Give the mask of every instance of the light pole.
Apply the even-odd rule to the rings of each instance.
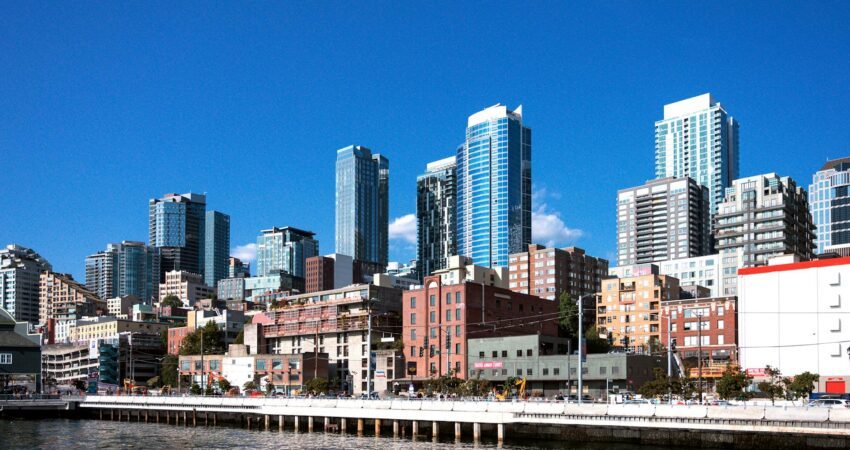
[[[582,399],[583,395],[583,361],[584,353],[583,322],[583,298],[591,295],[587,294],[579,297],[578,302],[578,368],[578,404],[581,405],[583,401]]]
[[[672,317],[669,310],[667,315],[668,321],[668,325],[667,330],[668,334],[667,347],[668,359],[667,363],[668,373],[668,379],[672,379]],[[672,386],[669,386],[668,391],[668,404],[672,405]]]
[[[372,322],[371,303],[372,299],[369,299],[367,309],[367,377],[367,399],[371,398],[372,387],[371,372],[371,366],[372,360],[371,356],[372,326]]]

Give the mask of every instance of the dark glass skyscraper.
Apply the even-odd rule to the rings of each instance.
[[[531,241],[531,130],[522,123],[522,106],[512,111],[498,104],[471,115],[468,120],[465,144],[457,151],[457,206],[458,254],[472,258],[474,264],[487,267],[508,266],[508,254],[526,250]]]
[[[158,291],[160,279],[160,255],[159,248],[146,245],[142,242],[126,241],[120,243],[108,244],[106,250],[86,257],[86,287],[102,299],[134,295],[148,304],[158,299]]]
[[[386,265],[388,256],[388,208],[389,186],[389,164],[388,159],[379,154],[372,154],[368,148],[353,145],[338,150],[336,164],[336,212],[335,235],[336,253],[352,256],[355,260]]]
[[[456,157],[454,156],[429,163],[426,167],[426,172],[417,178],[417,249],[418,271],[421,276],[427,276],[436,270],[445,268],[449,257],[457,254],[456,187]]]
[[[198,274],[203,274],[204,270],[205,245],[206,197],[200,194],[186,193],[188,194],[168,194],[160,199],[150,199],[149,204],[149,231],[150,245],[160,248],[161,256],[161,268],[160,279],[164,280],[165,271],[177,270],[186,271]]]
[[[228,278],[229,264],[230,236],[230,216],[226,214],[216,211],[207,211],[205,225],[206,230],[205,233],[204,279],[206,284],[211,287],[215,287],[218,280]]]

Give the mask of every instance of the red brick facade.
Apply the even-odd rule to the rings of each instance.
[[[677,351],[682,358],[697,356],[699,349],[699,340],[701,334],[703,361],[723,363],[728,362],[736,363],[738,359],[737,344],[737,297],[725,297],[671,300],[662,303],[661,338],[661,343],[666,346],[668,341],[667,334],[668,320],[672,321],[672,337],[675,342]],[[702,331],[698,329],[697,321],[703,322]]]
[[[403,292],[403,332],[404,352],[407,363],[406,379],[421,380],[446,374],[448,369],[459,378],[467,378],[467,338],[536,334],[555,336],[557,332],[557,302],[496,287],[484,286],[473,282],[445,285],[441,284],[439,275],[425,278],[422,288]]]

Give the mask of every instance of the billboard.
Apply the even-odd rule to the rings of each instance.
[[[486,361],[484,362],[478,362],[474,363],[474,369],[490,369],[503,368],[503,363],[500,361]]]

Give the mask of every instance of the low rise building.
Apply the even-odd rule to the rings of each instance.
[[[55,344],[45,345],[42,349],[42,374],[45,386],[45,391],[49,391],[55,386],[70,386],[74,380],[86,381],[91,373],[97,372],[99,365],[96,354],[90,352],[90,343],[70,343],[68,344]]]
[[[100,317],[81,319],[77,321],[76,325],[71,331],[71,342],[88,342],[94,340],[112,340],[117,339],[119,335],[126,333],[146,333],[159,335],[168,328],[168,324],[157,322],[137,322],[130,320],[107,316]]]
[[[719,378],[728,364],[738,364],[737,336],[737,297],[710,297],[673,300],[662,302],[661,343],[666,347],[669,342],[674,343],[680,358],[693,358],[703,363],[702,377]],[[690,370],[689,377],[698,377],[698,367]],[[671,340],[668,340],[668,329],[670,336]]]
[[[177,355],[184,339],[189,334],[205,326],[210,322],[214,323],[219,330],[221,330],[225,345],[227,345],[235,343],[237,336],[243,329],[245,322],[245,316],[243,311],[230,310],[224,309],[212,309],[208,310],[201,310],[189,311],[187,315],[186,326],[178,327],[172,327],[168,329],[167,352],[173,355]]]
[[[210,297],[215,291],[204,283],[203,276],[199,274],[184,271],[172,270],[165,273],[165,282],[159,285],[159,299],[161,300],[168,296],[172,295],[178,298],[182,301],[184,306],[192,306],[197,300]]]
[[[121,318],[133,318],[133,307],[142,303],[141,298],[134,296],[125,296],[123,297],[118,297],[107,299],[107,303],[108,315],[117,317],[121,316]]]
[[[636,276],[625,278],[611,278],[603,281],[601,291],[596,299],[596,326],[600,335],[608,334],[614,345],[635,352],[649,352],[661,347],[661,302],[680,299],[679,279],[665,275],[659,275],[657,265],[647,266],[648,273],[644,272]]]
[[[711,297],[734,296],[737,292],[737,270],[739,266],[737,257],[725,258],[720,254],[709,255],[653,262],[657,266],[659,275],[668,275],[678,279],[681,287],[694,286],[703,286],[709,289]],[[637,264],[610,268],[607,274],[620,278],[628,278],[647,273],[649,265],[645,264]]]
[[[850,349],[850,301],[850,258],[838,258],[800,262],[787,262],[794,259],[785,257],[769,260],[766,266],[739,269],[738,326],[740,359],[742,368],[755,375],[762,375],[767,366],[778,368],[784,376],[793,376],[806,371],[819,374],[820,378],[816,391],[834,393],[850,393],[850,366],[847,361]]]
[[[562,292],[567,292],[574,300],[580,296],[599,292],[601,280],[608,276],[608,260],[587,255],[583,249],[575,247],[561,249],[549,248],[536,244],[531,244],[526,252],[514,253],[509,256],[509,288],[514,291],[533,295],[552,300],[558,299]]]
[[[468,339],[469,357],[467,370],[471,377],[489,380],[495,385],[503,384],[510,378],[526,379],[526,393],[532,395],[541,394],[548,397],[559,394],[578,395],[578,354],[570,355],[566,339],[535,335],[500,337],[477,337]],[[622,353],[588,354],[582,366],[583,382],[582,395],[588,395],[596,399],[604,399],[607,392],[618,393],[623,391],[636,392],[644,383],[654,379],[654,368],[666,368],[666,358],[660,356],[638,355]]]
[[[223,378],[232,385],[242,389],[247,383],[252,382],[261,390],[266,390],[267,384],[272,383],[278,392],[291,393],[302,390],[305,384],[315,378],[328,379],[328,353],[274,354],[250,354],[246,346],[233,344],[224,355],[183,355],[179,359],[180,376],[189,377],[189,383],[196,383],[201,386],[209,385]]]
[[[238,277],[234,278],[228,278],[217,281],[217,298],[224,300],[237,300],[241,301],[245,299],[245,277]]]
[[[75,281],[71,275],[52,272],[42,272],[40,278],[39,303],[40,301],[39,316],[40,323],[45,324],[50,320],[60,321],[80,319],[85,316],[93,316],[106,313],[107,304],[90,291],[82,284]]]
[[[424,279],[424,286],[403,292],[403,334],[404,350],[407,361],[406,379],[416,384],[435,376],[448,374],[464,379],[469,376],[467,370],[469,359],[467,339],[484,335],[493,336],[506,336],[536,333],[553,336],[557,334],[558,303],[531,295],[515,292],[505,288],[466,280],[466,274],[493,274],[495,282],[495,273],[479,270],[478,266],[467,266],[464,276],[444,277],[441,270]],[[478,279],[490,280],[489,275]]]
[[[37,392],[41,386],[41,335],[28,333],[29,323],[16,321],[12,315],[0,307],[0,377],[8,377],[6,384],[7,389],[17,386],[25,387],[29,392]]]

